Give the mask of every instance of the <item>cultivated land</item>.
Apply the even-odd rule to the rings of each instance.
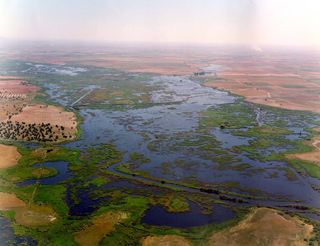
[[[7,210],[20,207],[26,207],[26,205],[23,201],[19,199],[13,194],[6,193],[2,192],[0,192],[0,210]]]
[[[167,235],[163,236],[150,236],[142,240],[142,246],[190,246],[192,245],[189,241],[184,238],[180,236],[170,235]]]
[[[13,223],[11,228],[0,228],[13,230],[16,235],[34,240],[37,245],[144,245],[181,245],[318,245],[320,226],[319,184],[320,172],[318,149],[319,145],[319,72],[318,54],[307,51],[285,51],[269,50],[262,53],[233,48],[158,48],[74,47],[40,47],[23,50],[23,57],[14,50],[2,56],[0,63],[0,108],[0,137],[0,215]],[[230,94],[211,87],[227,90],[245,98]],[[12,235],[10,243],[16,243],[20,240]]]
[[[0,145],[0,157],[1,155],[0,164],[0,168],[6,168],[14,166],[18,163],[18,161],[21,157],[20,153],[17,151],[17,147],[15,146],[8,146],[1,144]]]
[[[268,208],[259,208],[254,210],[242,221],[237,225],[228,229],[213,234],[209,240],[209,245],[213,246],[218,245],[270,245],[274,246],[279,245],[305,245],[308,240],[311,236],[313,230],[313,226],[309,225],[298,219],[284,214],[279,214],[279,212]]]
[[[10,77],[0,76],[0,101],[1,105],[0,122],[0,138],[3,139],[14,140],[52,142],[59,142],[75,138],[77,133],[77,120],[75,114],[72,112],[65,112],[64,109],[56,106],[41,104],[35,104],[34,101],[38,91],[39,91],[39,87],[30,84],[20,78],[9,76]]]
[[[251,102],[280,108],[296,110],[305,110],[320,113],[320,83],[319,79],[320,73],[320,66],[317,60],[317,55],[308,52],[306,57],[301,53],[288,54],[285,56],[275,54],[268,56],[267,51],[266,54],[262,54],[251,57],[242,57],[238,59],[236,63],[228,59],[218,63],[226,67],[221,71],[217,71],[214,78],[208,77],[206,80],[205,85],[229,91],[235,94],[245,97],[247,101]]]
[[[114,230],[114,226],[120,222],[128,218],[127,214],[123,212],[108,212],[106,213],[101,215],[97,217],[92,219],[92,225],[90,225],[86,227],[80,231],[75,234],[75,241],[80,244],[78,245],[85,246],[94,246],[99,245],[99,241],[104,238],[107,234],[112,232]]]

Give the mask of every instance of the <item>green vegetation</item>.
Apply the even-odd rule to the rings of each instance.
[[[249,107],[244,101],[240,99],[234,103],[230,104],[224,104],[217,107],[211,108],[204,112],[201,119],[200,124],[201,128],[205,127],[206,128],[210,127],[211,128],[215,127],[236,128],[245,128],[253,124],[254,120],[254,116],[253,109]]]
[[[37,149],[33,149],[24,147],[19,144],[18,149],[22,157],[17,165],[11,168],[0,170],[0,175],[1,179],[9,181],[16,183],[30,178],[38,178],[39,176],[38,168],[31,167],[36,163],[41,163],[49,161],[68,161],[71,165],[75,165],[79,156],[79,150],[71,150],[61,147],[53,146],[41,147]],[[40,177],[46,177],[51,176],[56,174],[56,170],[49,169],[41,167],[44,170],[48,170]]]
[[[196,172],[191,173],[202,165],[215,174],[221,171],[228,170],[241,173],[239,175],[255,175],[260,172],[266,172],[269,178],[277,178],[281,171],[290,180],[296,180],[297,177],[291,166],[295,168],[300,174],[320,178],[320,167],[308,162],[287,159],[285,154],[309,151],[313,148],[304,144],[305,140],[313,136],[311,128],[320,123],[314,120],[314,115],[306,112],[296,112],[261,106],[261,110],[267,114],[261,127],[256,121],[256,106],[239,99],[234,103],[225,104],[210,108],[199,115],[199,124],[196,131],[185,132],[168,136],[155,134],[155,141],[146,133],[140,133],[147,142],[148,149],[152,151],[172,150],[189,155],[200,157],[208,162],[203,164],[191,159],[182,158],[162,163],[160,172],[174,176],[179,169],[190,171],[190,176],[184,179],[174,180],[152,177],[149,172],[140,170],[141,165],[147,166],[152,161],[141,153],[134,152],[129,154],[129,160],[117,166],[117,170],[123,173],[114,173],[107,168],[122,161],[124,155],[111,144],[95,145],[78,150],[62,147],[45,145],[38,148],[17,146],[22,157],[16,167],[0,170],[0,191],[14,193],[30,207],[37,205],[48,206],[54,210],[57,218],[54,223],[44,226],[23,226],[16,221],[16,211],[12,210],[0,212],[13,222],[15,233],[19,235],[28,235],[37,240],[40,245],[76,245],[73,235],[92,223],[92,219],[109,211],[119,211],[128,214],[128,218],[115,226],[114,230],[101,241],[101,245],[138,245],[142,237],[150,235],[162,235],[171,234],[184,236],[196,245],[206,244],[206,239],[211,233],[233,225],[245,216],[249,210],[246,206],[233,208],[232,202],[240,204],[248,199],[271,199],[273,198],[257,189],[242,187],[237,182],[203,183],[197,180]],[[60,97],[76,101],[83,93],[83,89],[91,85],[97,86],[92,92],[75,106],[75,108],[83,106],[90,108],[111,108],[115,110],[152,106],[150,93],[158,87],[144,83],[150,77],[139,74],[133,74],[100,68],[93,68],[79,76],[41,74],[29,78],[32,83],[41,86],[48,82],[59,85]],[[212,213],[212,204],[217,203],[232,207],[237,213],[237,217],[233,220],[220,224],[213,224],[194,228],[184,229],[150,226],[141,223],[141,219],[149,206],[160,206],[173,213],[181,213],[190,210],[189,201],[200,205],[202,213]],[[72,175],[64,184],[44,185],[37,184],[20,187],[16,183],[32,178],[40,178],[56,175],[57,170],[43,167],[32,167],[36,163],[59,160],[68,162]],[[247,144],[224,148],[218,139],[212,132],[213,128],[228,132],[232,136],[250,138]],[[95,201],[94,212],[87,216],[70,216],[67,201],[76,206],[88,199]],[[264,168],[251,164],[241,158],[245,155],[256,162],[285,161],[291,165]],[[307,130],[306,134],[299,139],[291,140],[287,137],[293,134],[291,126]],[[47,103],[48,98],[42,90],[35,100]],[[11,66],[24,66],[21,61]],[[134,179],[137,175],[146,179]],[[185,188],[194,189],[194,192],[189,192]],[[78,128],[78,139],[82,130]],[[151,124],[152,120],[142,124]],[[77,113],[78,121],[81,115]]]
[[[299,174],[304,175],[308,175],[315,178],[320,179],[320,167],[317,165],[316,164],[305,161],[293,159],[287,159],[287,163],[288,162],[296,169]]]
[[[281,87],[286,88],[297,88],[297,89],[301,88],[305,88],[305,86],[301,85],[281,85]]]
[[[110,182],[111,181],[107,178],[101,177],[97,177],[93,179],[88,183],[94,185],[98,187],[100,187]]]

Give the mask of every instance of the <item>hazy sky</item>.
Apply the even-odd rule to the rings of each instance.
[[[209,43],[243,43],[253,45],[278,44],[320,46],[320,0],[0,0],[0,36],[4,37],[26,39],[78,39],[83,40],[120,41],[174,42]]]

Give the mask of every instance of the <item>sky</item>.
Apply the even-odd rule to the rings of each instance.
[[[248,44],[253,46],[268,45],[313,46],[320,47],[320,0],[0,0],[0,37],[27,40],[69,40],[92,41],[125,42],[165,42],[219,44]]]

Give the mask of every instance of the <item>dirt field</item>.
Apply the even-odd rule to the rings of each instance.
[[[303,240],[310,238],[313,229],[313,225],[307,225],[297,218],[286,216],[288,215],[281,215],[275,210],[264,208],[257,208],[249,216],[234,227],[215,233],[210,237],[209,245],[213,246],[217,245],[222,246],[224,245],[229,246],[246,245],[255,246],[253,245],[261,246],[266,245],[270,246],[287,245],[293,245],[297,246],[307,245],[307,242]]]
[[[22,111],[23,107],[25,107],[32,99],[36,94],[39,89],[38,87],[25,83],[21,78],[0,76],[0,121],[10,120],[13,115],[17,114]]]
[[[283,75],[267,77],[266,75],[255,76],[249,75],[239,75],[219,74],[219,77],[226,79],[221,82],[221,80],[208,81],[204,84],[209,87],[213,87],[229,91],[231,92],[245,97],[247,101],[260,104],[287,109],[296,110],[306,110],[320,113],[320,84],[309,83],[303,80],[302,78],[290,77],[283,78]]]
[[[53,125],[57,125],[64,126],[67,131],[74,132],[75,130],[76,122],[76,118],[73,112],[66,112],[61,108],[55,106],[39,105],[29,105],[24,107],[21,113],[12,117],[11,121],[25,122],[26,124],[30,124],[34,123],[38,124],[45,123],[49,123]]]
[[[75,240],[79,245],[84,246],[94,246],[99,245],[99,241],[106,235],[112,231],[115,224],[119,223],[120,221],[124,220],[129,216],[125,213],[121,212],[109,212],[97,217],[92,220],[92,225],[89,226],[80,231],[75,234]]]
[[[75,139],[77,128],[77,120],[75,114],[71,112],[66,112],[61,108],[55,106],[37,105],[32,104],[32,100],[38,91],[39,87],[28,84],[20,78],[12,77],[0,76],[0,138],[15,140],[32,141],[58,142]]]
[[[0,122],[0,137],[15,140],[34,141],[57,142],[74,139],[77,132],[77,120],[75,114],[72,112],[66,112],[61,108],[54,106],[40,105],[29,105],[23,108],[21,112],[11,117],[10,121],[6,121]]]
[[[237,57],[227,56],[223,59],[219,60],[219,64],[223,65],[224,69],[215,73],[215,76],[207,76],[205,85],[211,87],[222,89],[245,97],[247,101],[260,104],[287,109],[298,110],[305,110],[320,113],[320,67],[318,54],[306,51],[299,51],[295,50],[286,52],[268,52]]]
[[[48,225],[55,222],[57,219],[55,212],[51,207],[43,205],[33,205],[30,207],[21,207],[14,209],[16,214],[15,217],[16,223],[21,225],[30,227],[43,226]]]
[[[174,235],[166,235],[162,236],[149,236],[143,239],[141,243],[142,243],[142,246],[191,246],[191,243],[183,237]]]
[[[55,211],[51,207],[44,205],[33,205],[29,206],[23,201],[17,198],[15,194],[12,194],[0,192],[0,210],[11,210],[15,211],[15,222],[18,224],[31,227],[38,226],[42,226],[50,224],[55,222],[57,218]]]
[[[8,146],[0,144],[0,169],[2,168],[6,168],[11,167],[16,165],[21,157],[20,153],[18,152],[16,147],[14,146]]]
[[[21,200],[17,198],[15,194],[6,193],[0,192],[0,210],[7,210],[15,208],[24,207],[26,207],[26,204]]]
[[[17,94],[22,95],[29,94],[35,92],[39,91],[39,87],[32,85],[28,84],[23,80],[20,78],[15,78],[9,77],[6,81],[6,78],[0,77],[0,96],[2,93],[11,94]]]

